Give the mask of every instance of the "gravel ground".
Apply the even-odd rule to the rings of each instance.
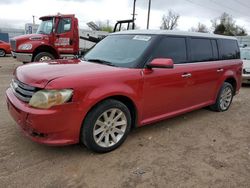
[[[93,187],[187,187],[250,187],[250,86],[244,86],[235,98],[229,111],[222,113],[218,113],[203,109],[199,110],[132,131],[123,145],[115,151],[105,154],[96,154],[78,145],[62,147],[50,147],[32,142],[21,134],[17,125],[8,114],[5,99],[5,91],[10,82],[14,68],[20,64],[10,57],[0,58],[0,164],[0,187],[82,187],[86,188]]]

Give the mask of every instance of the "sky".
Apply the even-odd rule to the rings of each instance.
[[[87,27],[86,23],[92,21],[96,22],[100,21],[105,22],[109,21],[110,25],[112,25],[118,20],[127,19],[131,19],[132,17],[133,0],[0,0],[0,28],[3,27],[24,28],[24,23],[32,23],[32,15],[34,15],[36,23],[39,23],[39,16],[52,15],[59,13],[66,14],[75,14],[79,21],[80,28],[86,29]],[[196,27],[200,21],[209,28],[211,27],[211,19],[218,17],[224,12],[232,15],[238,25],[243,26],[250,34],[250,0],[173,0],[151,0],[150,29],[159,29],[161,25],[162,16],[167,14],[169,9],[180,15],[177,30],[189,31],[191,27]],[[136,25],[141,29],[146,29],[147,17],[148,0],[136,0]]]

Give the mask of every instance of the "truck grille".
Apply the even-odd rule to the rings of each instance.
[[[37,90],[37,88],[27,85],[15,79],[12,79],[12,81],[10,85],[11,89],[12,87],[13,92],[17,98],[24,102],[28,103],[30,100],[32,96]]]
[[[10,40],[11,50],[14,51],[16,50],[16,40],[12,39]]]

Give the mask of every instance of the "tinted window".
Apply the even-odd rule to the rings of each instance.
[[[222,39],[221,42],[220,52],[221,52],[222,59],[238,59],[240,58],[240,54],[237,42],[236,40]]]
[[[214,60],[218,60],[219,58],[218,48],[217,41],[215,40],[211,40],[212,44],[213,54]]]
[[[71,27],[71,19],[69,18],[62,18],[64,19],[60,19],[58,26],[57,33],[60,33],[58,34],[63,33],[70,31]]]
[[[169,37],[162,39],[160,43],[153,54],[153,58],[169,58],[173,59],[174,63],[182,63],[187,61],[187,56],[186,43],[186,39],[182,37]]]
[[[212,45],[210,39],[203,39],[194,38],[190,39],[191,57],[192,62],[210,61],[214,59],[213,56]]]

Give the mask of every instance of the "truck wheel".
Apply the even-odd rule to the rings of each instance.
[[[0,57],[5,57],[6,54],[4,50],[2,49],[0,49]]]
[[[131,117],[130,112],[126,105],[117,100],[109,99],[99,104],[90,111],[86,117],[82,126],[80,138],[81,142],[91,150],[95,152],[102,153],[111,151],[119,147],[125,140],[129,132],[131,125]]]
[[[234,90],[231,84],[225,81],[220,89],[219,93],[217,97],[216,102],[215,104],[210,106],[210,108],[214,111],[222,112],[228,110],[231,104],[233,98],[234,92]]]
[[[37,62],[47,61],[55,59],[55,57],[51,54],[47,52],[43,52],[39,53],[34,57],[34,61]]]

